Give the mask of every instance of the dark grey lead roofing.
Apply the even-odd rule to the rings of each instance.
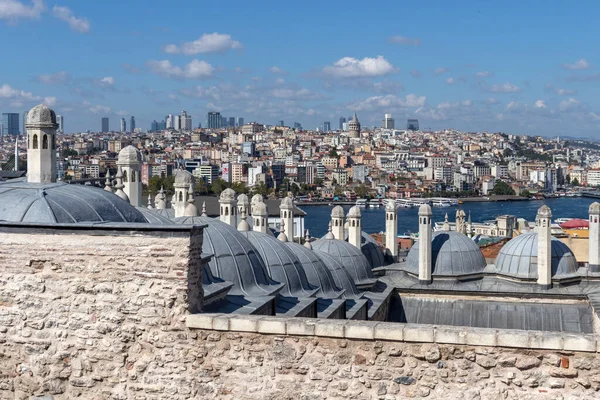
[[[394,322],[404,322],[420,324],[445,325],[503,329],[510,329],[580,333],[593,333],[593,312],[590,304],[572,304],[513,302],[504,302],[477,300],[453,299],[438,299],[401,296],[399,300],[395,299],[390,308],[390,320]]]
[[[372,268],[375,268],[383,266],[386,264],[385,257],[381,248],[377,242],[372,236],[365,232],[361,230],[361,250],[369,262]],[[346,227],[345,232],[345,240],[348,241],[349,235],[348,229]]]
[[[154,224],[171,225],[174,223],[169,219],[156,212],[156,209],[149,209],[146,207],[142,207],[136,207],[136,209],[142,213],[149,223]]]
[[[114,194],[92,186],[78,185],[72,185],[60,182],[47,184],[29,183],[19,179],[0,183],[0,220],[19,222],[54,223],[103,222],[131,222],[144,223],[148,222],[141,212]]]
[[[329,254],[318,250],[313,250],[324,263],[331,273],[337,286],[344,290],[343,298],[350,299],[358,299],[362,297],[362,295],[356,286],[352,277],[337,259]]]
[[[331,239],[320,239],[311,243],[314,250],[326,253],[335,258],[348,272],[356,285],[371,284],[375,282],[371,267],[368,261],[361,251],[361,250],[349,243],[341,240]]]
[[[204,232],[202,253],[213,255],[209,263],[213,275],[227,281],[232,282],[234,286],[229,293],[233,295],[254,296],[262,296],[275,294],[280,289],[282,285],[273,281],[268,275],[262,259],[258,252],[250,242],[234,228],[227,224],[208,217],[180,217],[172,220],[177,224],[207,225]]]
[[[277,282],[283,283],[285,287],[281,290],[280,294],[284,296],[302,298],[313,297],[319,289],[311,285],[308,280],[302,264],[293,252],[287,247],[285,243],[271,236],[255,231],[240,232],[241,235],[245,236],[258,251],[264,263],[271,278]]]
[[[486,261],[478,246],[464,234],[452,231],[439,231],[432,234],[432,276],[451,276],[478,273],[482,272],[486,266]],[[414,274],[418,274],[419,266],[419,248],[421,244],[419,239],[411,249],[407,257],[406,262],[407,270]]]
[[[538,276],[538,261],[537,257],[538,253],[538,234],[534,232],[521,235],[511,240],[503,246],[498,255],[495,265],[498,273],[508,275],[525,278],[531,278],[536,279]],[[574,255],[566,244],[557,239],[552,236],[551,245],[551,254],[552,252],[551,265],[552,277],[571,275],[577,274],[577,262]]]

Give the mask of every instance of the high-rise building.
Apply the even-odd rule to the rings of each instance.
[[[65,133],[64,128],[64,116],[60,115],[56,115],[57,119],[58,127],[57,132],[61,134],[63,134]]]
[[[339,120],[339,130],[344,130],[344,125],[346,122],[346,118],[344,117],[340,117]]]
[[[278,126],[283,127],[284,125],[284,120],[280,120],[279,122],[278,120]]]
[[[103,117],[101,121],[101,131],[102,133],[106,133],[109,132],[109,118],[107,117]]]
[[[159,131],[163,131],[167,129],[166,121],[164,120],[163,120],[158,123],[158,129]]]
[[[16,113],[2,113],[2,123],[1,127],[2,135],[19,135],[20,114]]]
[[[121,118],[120,123],[120,132],[125,133],[126,131],[126,122],[125,118]]]
[[[221,116],[221,120],[220,127],[222,128],[227,127],[227,118],[223,116]]]
[[[155,132],[159,130],[158,127],[158,122],[155,120],[153,120],[151,124],[150,131],[151,132]]]
[[[136,126],[135,121],[135,117],[133,116],[131,116],[130,121],[130,132],[134,133]]]
[[[174,127],[174,121],[173,116],[174,115],[170,114],[165,117],[166,125],[166,129],[173,129]]]
[[[177,130],[181,130],[182,129],[181,120],[181,116],[177,115],[174,115],[173,118],[173,129]]]
[[[408,119],[407,122],[407,130],[416,131],[420,130],[419,129],[419,124],[418,119]]]
[[[331,130],[331,123],[329,121],[325,121],[323,124],[323,130],[326,132],[330,132]]]
[[[238,127],[242,127],[244,124],[244,118],[242,117],[238,117],[237,122],[238,120],[237,125]]]
[[[235,117],[229,117],[228,122],[228,127],[235,127]]]
[[[385,129],[394,129],[395,127],[395,122],[391,115],[392,114],[385,114],[384,118],[382,122],[382,127]]]
[[[192,118],[190,115],[189,116],[185,110],[182,110],[180,120],[181,118],[181,129],[185,131],[191,131],[192,129]]]
[[[27,119],[28,111],[25,111],[23,114],[22,131],[22,132],[25,136],[27,134],[26,123]]]
[[[220,112],[208,112],[207,117],[207,128],[210,129],[219,129],[221,126],[221,117]]]
[[[301,124],[297,122],[294,122],[294,126],[293,124],[294,129],[296,129],[301,130],[302,128]]]

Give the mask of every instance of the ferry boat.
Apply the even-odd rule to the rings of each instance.
[[[379,199],[372,199],[368,201],[368,206],[371,208],[376,208],[381,206],[381,203]]]
[[[433,198],[432,201],[432,206],[435,207],[448,207],[458,205],[458,200],[454,199],[444,198]]]
[[[362,207],[366,207],[367,205],[367,199],[357,199],[355,203],[356,206]]]

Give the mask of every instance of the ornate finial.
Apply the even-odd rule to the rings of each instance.
[[[113,192],[112,185],[112,181],[110,175],[109,170],[107,170],[105,184],[104,190],[109,192]]]
[[[203,202],[202,209],[202,214],[201,216],[205,217],[207,216],[206,209],[206,204],[207,203]]]
[[[280,232],[277,238],[279,240],[285,242],[289,241],[288,240],[287,236],[284,231],[285,231],[285,224],[284,219],[281,219],[280,230]]]
[[[124,200],[128,202],[129,202],[129,199],[127,195],[123,190],[124,186],[123,181],[123,172],[121,167],[119,167],[115,176],[117,184],[115,186],[116,190],[115,194]]]
[[[446,231],[450,231],[450,227],[448,219],[448,215],[446,212],[445,217],[445,218],[443,226],[443,230]]]
[[[153,209],[151,197],[150,193],[148,196],[147,207],[149,209]]]
[[[194,203],[193,191],[193,187],[191,183],[189,186],[188,195],[187,203]]]
[[[243,232],[245,232],[250,231],[250,227],[246,219],[247,219],[247,216],[245,210],[242,210],[241,215],[241,220],[239,224],[238,225],[238,231]]]
[[[310,236],[309,231],[307,228],[305,232],[305,237],[304,246],[307,248],[312,250],[312,246],[310,242]]]
[[[332,225],[331,220],[328,225],[328,232],[324,237],[324,239],[335,239],[335,235],[334,237],[332,230]]]

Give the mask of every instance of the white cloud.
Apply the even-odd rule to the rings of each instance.
[[[115,113],[119,116],[123,116],[122,117],[130,115],[131,113],[125,110],[121,110]]]
[[[451,85],[455,83],[456,83],[456,79],[452,77],[450,77],[446,79],[446,83]]]
[[[110,113],[111,109],[110,107],[98,105],[94,105],[89,107],[89,111],[95,114],[106,114]]]
[[[503,84],[496,84],[491,86],[489,90],[492,92],[499,93],[514,93],[522,91],[519,87],[515,85],[508,82],[507,82]]]
[[[88,33],[90,29],[89,21],[85,18],[81,18],[74,16],[72,11],[68,7],[60,6],[55,5],[52,10],[53,16],[67,23],[71,29],[80,33]]]
[[[20,1],[14,0],[0,0],[0,19],[9,20],[7,21],[15,22],[20,19],[38,19],[45,10],[45,5],[43,0],[33,0],[29,6]]]
[[[100,84],[106,86],[110,86],[114,85],[115,81],[115,79],[114,78],[109,76],[110,77],[105,77],[100,80]]]
[[[286,71],[277,66],[274,66],[270,68],[270,72],[272,72],[274,74],[286,74]]]
[[[580,105],[579,101],[573,98],[569,98],[568,100],[564,100],[559,103],[559,110],[562,111],[566,111],[571,110],[578,107]]]
[[[491,72],[487,71],[479,71],[481,72],[477,72],[476,75],[478,77],[489,77],[493,74]]]
[[[48,97],[44,97],[43,103],[47,106],[50,107],[54,107],[52,106],[56,105],[57,99],[56,97],[50,96]]]
[[[600,121],[600,115],[596,113],[592,112],[590,112],[589,115],[594,121]]]
[[[3,84],[0,88],[0,98],[3,98],[11,100],[20,100],[31,101],[41,99],[37,96],[35,96],[30,92],[28,92],[12,88],[9,84]]]
[[[418,46],[422,45],[421,44],[421,39],[417,38],[410,38],[402,36],[392,36],[387,39],[391,43],[403,45]]]
[[[448,72],[449,70],[448,68],[440,67],[434,70],[435,75],[439,75]]]
[[[204,53],[212,53],[223,52],[232,49],[241,49],[242,45],[241,43],[232,39],[231,35],[216,33],[204,34],[198,39],[194,41],[184,43],[179,46],[174,44],[169,44],[163,47],[163,51],[170,54],[179,54],[194,55]]]
[[[63,84],[67,82],[70,78],[70,74],[65,71],[61,71],[56,73],[50,74],[42,74],[37,76],[36,79],[38,82],[46,84]]]
[[[425,105],[426,101],[426,96],[418,96],[414,94],[410,94],[402,98],[396,95],[374,96],[368,98],[353,105],[353,108],[359,111],[367,110],[366,111],[386,108],[388,109],[392,107],[421,107]]]
[[[535,108],[545,108],[547,107],[544,100],[537,100],[534,105]]]
[[[587,60],[586,60],[582,58],[571,64],[567,63],[563,64],[563,67],[570,70],[583,70],[587,69],[591,66],[590,65]]]
[[[331,66],[326,66],[323,70],[324,73],[330,76],[338,78],[371,77],[386,75],[396,71],[396,68],[382,56],[378,56],[375,58],[366,57],[361,60],[350,57],[345,57],[337,61]]]
[[[281,78],[277,78],[275,81],[275,82],[277,85],[281,85],[285,83],[285,79]]]
[[[573,95],[577,93],[577,91],[576,90],[572,90],[560,88],[556,88],[552,85],[550,84],[546,84],[545,87],[546,90],[562,96]]]
[[[209,64],[209,63],[195,59],[182,68],[178,66],[173,65],[170,61],[166,60],[155,61],[153,60],[146,62],[151,71],[162,76],[173,78],[201,79],[211,77],[216,69]]]
[[[506,107],[506,110],[510,110],[512,111],[517,110],[521,108],[521,104],[519,102],[513,101],[511,102],[509,102]]]

